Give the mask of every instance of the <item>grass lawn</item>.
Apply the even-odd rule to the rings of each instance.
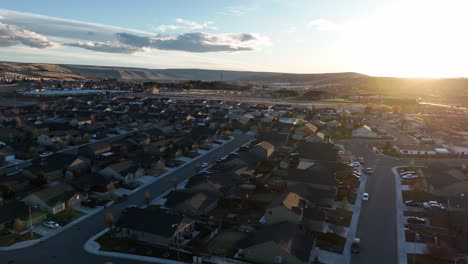
[[[453,261],[438,259],[433,257],[429,255],[425,255],[417,254],[416,255],[412,254],[407,254],[407,263],[410,264],[422,263],[427,264],[451,264],[454,262]],[[414,258],[414,263],[413,261]]]
[[[232,257],[237,251],[237,245],[240,241],[248,236],[248,234],[241,232],[228,230],[224,230],[219,233],[212,239],[208,243],[204,245],[203,250],[208,253],[215,255],[226,257]]]
[[[125,239],[112,237],[108,232],[100,237],[96,241],[101,245],[100,250],[105,251],[116,252],[128,254],[138,255],[154,257],[172,259],[177,260],[178,256],[177,251],[165,248],[137,242],[132,240]],[[192,255],[182,252],[179,253],[180,261],[192,263]]]
[[[342,217],[347,225],[345,226],[349,226],[352,218],[353,212],[346,210],[342,208],[336,208],[336,210],[328,210],[326,214],[338,217]]]
[[[423,217],[427,217],[427,216],[426,212],[422,211],[424,212],[410,211],[404,211],[404,216],[410,216]]]
[[[333,252],[339,253],[341,254],[344,248],[344,246],[346,242],[346,238],[340,236],[333,233],[314,233],[314,237],[317,238],[317,246],[325,250],[327,250]]]
[[[405,190],[403,191],[402,192],[402,196],[404,201],[411,200],[418,202],[432,201],[433,200],[444,203],[447,201],[444,198],[437,196],[427,192],[421,191],[409,190]]]
[[[55,215],[52,215],[50,218],[55,221],[60,222],[69,223],[78,218],[84,215],[85,214],[81,212],[73,209],[68,209],[66,210],[61,212]]]
[[[31,240],[31,236],[30,232],[28,232],[22,235],[16,234],[1,235],[0,238],[0,246],[3,247],[12,245],[16,243],[28,240]],[[37,239],[43,236],[39,234],[33,232],[33,239]]]

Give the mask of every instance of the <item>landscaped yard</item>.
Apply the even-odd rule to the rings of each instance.
[[[112,237],[108,232],[100,237],[96,241],[101,245],[100,250],[103,251],[117,252],[121,253],[138,255],[154,257],[172,259],[177,260],[178,256],[177,251],[169,249],[142,243],[136,241],[119,238]],[[180,261],[192,263],[192,255],[182,252],[179,253]]]
[[[50,218],[58,223],[62,225],[65,225],[80,217],[84,215],[85,214],[81,212],[73,209],[68,209],[66,210],[61,212],[55,215],[52,215]]]
[[[425,264],[451,264],[454,262],[453,261],[438,259],[433,257],[429,255],[425,255],[417,254],[416,255],[412,254],[407,254],[407,263],[410,264],[424,263]]]
[[[346,242],[346,238],[340,236],[333,233],[314,233],[314,237],[317,238],[317,246],[322,249],[332,252],[335,252],[340,254],[343,252],[344,246]]]
[[[16,243],[28,240],[31,240],[31,233],[29,232],[26,233],[22,235],[16,234],[0,235],[0,246],[3,247],[12,245]],[[37,239],[43,236],[39,234],[33,232],[33,237],[32,239]]]
[[[240,241],[248,236],[248,234],[241,232],[228,230],[224,230],[219,233],[212,239],[208,243],[204,245],[203,250],[204,252],[209,253],[215,255],[226,257],[230,257],[234,256],[237,250],[237,245]]]
[[[350,224],[352,217],[353,212],[344,209],[342,208],[336,208],[336,210],[327,210],[327,215],[334,217],[339,219],[341,217],[343,220],[344,224],[348,227]]]

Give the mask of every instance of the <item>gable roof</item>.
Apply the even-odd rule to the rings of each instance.
[[[94,143],[87,146],[94,154],[99,154],[110,150],[111,148],[110,144],[108,142],[104,141],[101,141]]]
[[[135,207],[133,208],[129,208],[124,212],[122,214],[116,224],[117,227],[124,228],[141,231],[161,236],[167,238],[172,237],[178,228],[177,226],[183,221],[184,217],[183,215],[172,213],[166,210],[162,209],[156,209],[148,208],[144,209]]]
[[[263,141],[259,143],[255,146],[257,147],[264,148],[262,149],[269,150],[274,149],[274,145],[273,145],[270,143],[266,141]]]
[[[194,211],[201,211],[208,207],[218,200],[218,196],[211,192],[205,191],[198,192],[194,192],[189,190],[180,190],[172,191],[168,194],[166,202],[164,206],[168,208],[176,209],[180,209]]]
[[[67,184],[58,184],[53,186],[45,188],[39,191],[33,193],[33,194],[45,203],[51,206],[53,206],[60,202],[64,202],[71,198],[76,192],[73,187]]]
[[[309,262],[310,253],[313,248],[313,239],[307,236],[301,231],[297,225],[287,222],[281,222],[255,231],[250,237],[242,241],[239,246],[245,249],[254,246],[269,242],[274,242],[285,251],[301,260],[305,262]]]

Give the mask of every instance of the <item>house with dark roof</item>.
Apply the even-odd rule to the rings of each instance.
[[[176,245],[182,245],[187,243],[190,239],[195,229],[195,221],[191,218],[162,209],[144,208],[126,208],[116,223],[116,225],[120,230],[116,234],[116,236],[154,245],[165,247]]]
[[[79,204],[82,200],[86,200],[86,195],[82,194],[78,192],[71,186],[67,184],[57,184],[32,193],[23,199],[26,204],[32,207],[37,206],[48,211],[53,214],[56,214],[60,212],[65,210],[69,206],[73,206]]]
[[[428,191],[429,191],[436,195],[448,197],[449,196],[456,196],[462,193],[468,193],[468,174],[459,168],[449,166],[445,164],[437,163],[434,163],[427,166],[429,167],[421,169],[423,172],[428,184]]]
[[[134,161],[130,160],[126,160],[114,163],[99,171],[99,173],[105,176],[116,180],[131,181],[135,179],[144,175],[145,171],[141,166],[137,165]]]
[[[208,214],[212,211],[218,206],[219,200],[219,196],[214,193],[206,191],[182,190],[176,190],[169,193],[166,198],[167,199],[163,207],[185,214],[195,216]]]
[[[316,189],[325,190],[329,190],[331,191],[336,190],[337,182],[335,175],[334,168],[332,165],[328,164],[314,163],[311,167],[303,169],[297,168],[288,168],[286,174],[287,172],[287,181],[292,182],[301,183],[305,183],[312,187]]]
[[[252,233],[250,237],[240,242],[238,246],[240,248],[236,256],[251,263],[281,263],[296,264],[311,263],[311,256],[315,248],[313,237],[307,235],[300,229],[298,225],[288,222],[283,222],[262,228]]]
[[[293,192],[287,192],[287,193],[274,202],[267,208],[266,213],[262,219],[263,224],[270,225],[286,221],[303,226],[307,230],[313,232],[326,232],[326,213],[324,209],[319,207],[311,202],[302,194]]]
[[[297,147],[297,152],[299,157],[302,158],[318,161],[336,162],[338,158],[338,154],[339,148],[331,144],[320,143],[312,142],[304,142]]]
[[[79,149],[80,154],[84,156],[92,159],[96,159],[100,154],[107,153],[111,151],[111,146],[108,142],[104,141],[98,141],[100,142],[93,143]]]
[[[104,193],[108,192],[109,188],[109,186],[113,181],[109,178],[103,175],[96,173],[87,173],[83,175],[75,178],[71,180],[70,181],[69,183],[78,190],[87,193],[91,191],[96,192]]]

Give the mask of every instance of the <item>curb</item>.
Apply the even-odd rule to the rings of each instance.
[[[394,176],[395,180],[396,202],[396,212],[397,234],[397,248],[398,264],[407,264],[407,257],[406,242],[404,230],[404,223],[402,227],[402,225],[404,218],[402,209],[401,205],[403,204],[401,188],[401,182],[400,177],[396,169],[406,166],[398,166],[392,168],[392,172]]]

